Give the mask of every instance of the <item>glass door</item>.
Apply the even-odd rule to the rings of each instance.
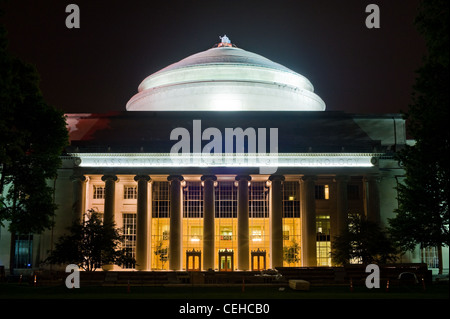
[[[234,263],[234,252],[230,250],[224,249],[226,250],[220,250],[219,253],[219,271],[233,271]]]

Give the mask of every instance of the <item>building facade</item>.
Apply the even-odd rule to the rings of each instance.
[[[74,220],[81,220],[90,208],[100,213],[105,221],[113,221],[127,237],[123,245],[129,248],[136,260],[136,264],[113,268],[127,270],[260,270],[278,267],[331,266],[330,250],[333,239],[347,224],[349,214],[361,214],[383,226],[387,226],[387,219],[393,217],[397,204],[395,188],[405,174],[393,155],[407,143],[404,120],[397,114],[369,115],[325,111],[325,103],[314,92],[312,84],[304,77],[263,57],[234,47],[225,36],[219,45],[173,64],[151,75],[142,82],[137,93],[127,104],[127,111],[102,114],[67,114],[70,144],[62,158],[63,163],[53,184],[57,209],[54,228],[42,234],[17,237],[15,245],[16,267],[34,269],[45,266],[39,263],[49,255],[57,240]],[[9,265],[9,233],[1,228],[0,264]],[[402,256],[404,262],[422,261],[419,253]]]

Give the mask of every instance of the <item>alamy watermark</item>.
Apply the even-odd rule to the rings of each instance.
[[[70,14],[66,17],[65,23],[67,28],[71,29],[72,28],[80,28],[80,10],[78,5],[74,4],[70,4],[66,6],[65,12]]]
[[[370,289],[375,288],[380,288],[380,270],[378,265],[374,264],[369,264],[368,266],[367,264],[365,271],[366,273],[370,273],[366,278],[365,283],[366,287]]]
[[[206,166],[215,163],[223,163],[224,166],[231,165],[254,166],[259,167],[260,174],[272,174],[277,171],[278,157],[278,128],[249,128],[243,129],[239,127],[235,128],[225,128],[224,136],[219,128],[209,127],[203,130],[201,126],[201,120],[193,120],[192,133],[187,129],[182,127],[178,127],[172,130],[170,134],[170,140],[176,140],[170,151],[170,156],[173,163],[177,163],[185,165],[190,164],[197,166]],[[202,141],[209,141],[207,144],[202,147]]]
[[[65,283],[66,287],[70,289],[76,288],[80,288],[80,273],[79,268],[76,264],[70,264],[66,266],[66,270],[65,271],[66,273],[70,273],[66,278]]]
[[[365,23],[367,28],[371,29],[376,28],[376,29],[380,28],[380,10],[378,5],[374,4],[369,4],[368,6],[367,4],[365,11],[366,13],[370,13],[366,18]]]

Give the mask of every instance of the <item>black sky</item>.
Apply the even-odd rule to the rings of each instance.
[[[240,48],[262,55],[307,77],[315,87],[315,92],[327,103],[327,110],[357,113],[397,113],[408,108],[416,70],[420,65],[425,49],[424,41],[413,25],[419,0],[354,0],[260,1],[256,0],[194,1],[161,0],[157,1],[51,0],[8,1],[4,6],[5,15],[3,19],[9,34],[10,52],[36,66],[41,76],[41,88],[47,101],[66,112],[90,112],[123,111],[127,102],[137,91],[137,87],[146,76],[190,55],[210,48],[219,41],[219,36],[225,34]],[[366,7],[370,3],[378,4],[381,12],[381,29],[369,29],[365,27]],[[81,11],[81,29],[69,29],[65,27],[66,5],[76,3]]]

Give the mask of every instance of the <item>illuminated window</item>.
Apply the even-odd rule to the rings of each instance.
[[[137,199],[137,187],[135,186],[125,186],[124,189],[124,199]]]
[[[169,185],[169,181],[154,181],[152,184],[152,198],[151,241],[152,269],[159,270],[168,270],[168,247],[169,243],[170,217]]]
[[[105,197],[105,187],[101,186],[98,186],[94,185],[93,188],[93,199],[104,199]]]
[[[122,213],[123,223],[123,230],[124,240],[123,247],[131,257],[135,258],[136,238],[136,213]],[[127,264],[122,267],[125,268],[133,268],[136,266],[133,264]]]
[[[328,200],[329,198],[329,185],[316,185],[315,188],[315,199],[321,199]]]
[[[263,236],[261,226],[251,226],[250,229],[250,237],[251,241],[256,242],[261,242],[263,238]]]
[[[191,242],[200,242],[202,238],[203,234],[203,227],[201,226],[190,226],[190,230],[189,239]]]
[[[287,267],[297,267],[301,266],[301,231],[300,208],[300,185],[298,181],[285,181],[283,184],[283,219],[282,223],[283,249],[283,265]]]
[[[232,227],[225,226],[221,226],[220,229],[220,240],[231,241],[232,239]]]
[[[317,266],[331,266],[331,258],[330,254],[331,250],[330,233],[330,216],[326,215],[318,215],[316,219],[316,236],[317,258]]]

